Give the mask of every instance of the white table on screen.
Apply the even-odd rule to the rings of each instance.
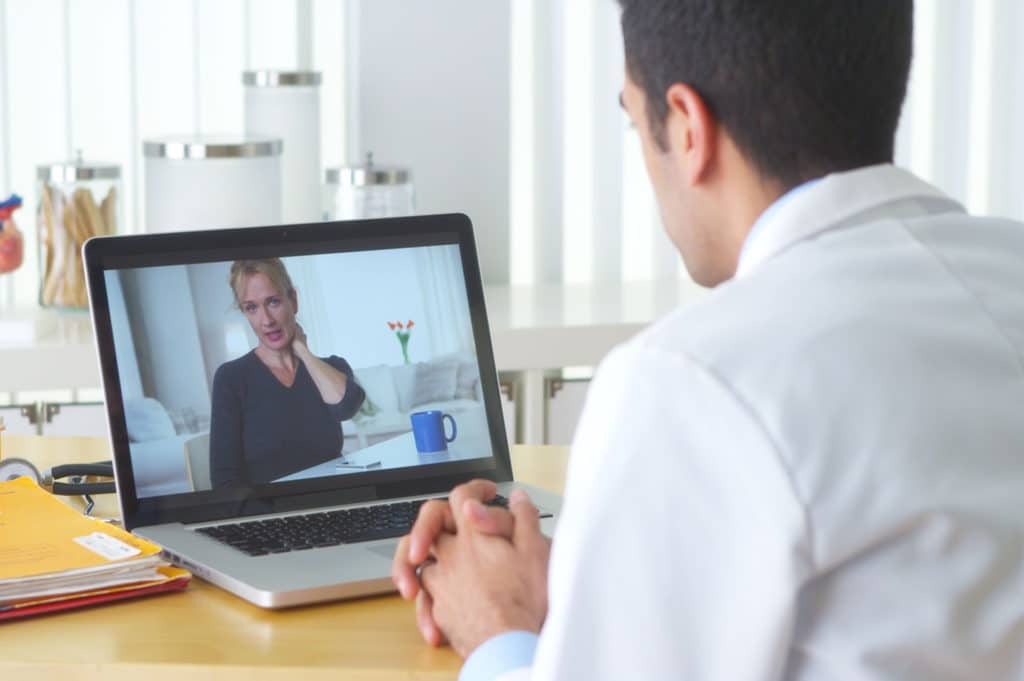
[[[419,453],[416,449],[413,432],[408,432],[390,439],[277,479],[275,482],[289,481],[342,474],[371,472],[461,460],[487,457],[491,455],[490,451],[481,451],[478,438],[458,438],[449,444],[446,451],[430,453]]]

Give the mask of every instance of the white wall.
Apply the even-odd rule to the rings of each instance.
[[[119,273],[108,271],[105,278],[113,338],[116,355],[116,359],[123,400],[139,399],[144,396],[141,376],[137,360],[136,351],[122,284]]]
[[[429,290],[422,284],[433,277],[439,262],[418,260],[415,248],[392,250],[284,259],[299,294],[299,320],[308,334],[311,350],[322,356],[336,354],[342,356],[355,368],[386,364],[393,365],[402,363],[400,344],[386,322],[415,321],[408,347],[411,362],[428,361],[438,356],[473,351],[467,298],[459,265],[457,287]],[[454,245],[428,249],[441,256],[438,260],[458,262],[458,250]],[[444,329],[459,329],[455,334],[442,333]]]
[[[202,358],[207,383],[212,390],[213,377],[218,367],[224,362],[248,351],[254,344],[244,334],[248,329],[248,325],[237,310],[229,284],[229,264],[222,263],[186,266],[190,290],[199,293],[189,301],[193,307],[198,336],[202,350]],[[244,343],[239,340],[240,335],[246,338]]]
[[[208,411],[210,388],[203,362],[203,356],[192,291],[186,270],[182,267],[157,267],[122,271],[122,283],[143,386],[146,396],[158,399],[169,412],[188,408],[201,412]]]
[[[409,166],[413,172],[418,213],[462,212],[468,214],[476,228],[483,278],[490,283],[509,281],[509,245],[510,23],[510,0],[411,2],[407,0],[364,0],[358,4],[358,19],[351,24],[350,40],[357,54],[358,78],[355,84],[358,112],[353,118],[360,155],[372,151],[377,162]]]
[[[400,364],[402,360],[400,345],[386,322],[417,320],[423,325],[425,312],[419,291],[412,251],[403,249],[394,251],[344,254],[317,258],[312,271],[322,284],[319,291],[322,297],[318,307],[303,313],[300,306],[300,320],[309,319],[310,315],[317,315],[324,325],[321,338],[312,339],[318,353],[342,355],[354,368],[383,364]],[[423,334],[414,327],[409,344],[410,359],[415,362],[429,358],[429,348],[425,347]],[[306,299],[313,295],[308,283]]]

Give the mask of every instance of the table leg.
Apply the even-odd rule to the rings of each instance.
[[[522,444],[535,445],[545,444],[546,426],[545,373],[543,369],[529,369],[522,372],[522,381],[520,395],[522,406],[520,413],[522,420]]]

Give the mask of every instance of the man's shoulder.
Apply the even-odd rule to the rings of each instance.
[[[833,232],[802,242],[767,262],[747,276],[724,283],[696,303],[672,312],[647,328],[627,343],[633,353],[658,352],[679,356],[708,368],[723,378],[758,367],[772,374],[828,371],[838,356],[870,363],[873,352],[886,352],[877,339],[917,333],[923,323],[936,332],[952,325],[944,315],[975,305],[962,291],[981,275],[997,281],[984,290],[993,297],[1011,295],[1008,276],[1024,287],[1024,224],[957,214],[910,221],[888,220]]]
[[[811,385],[847,377],[859,369],[874,370],[897,348],[909,354],[923,342],[938,346],[959,333],[966,319],[985,319],[1011,337],[1010,329],[1023,327],[1019,290],[1024,290],[1024,223],[951,212],[910,218],[883,218],[859,225],[837,228],[796,244],[743,277],[723,283],[696,302],[660,318],[620,348],[621,361],[634,362],[652,354],[698,365],[729,382],[742,381],[749,390],[760,391],[770,383],[793,383],[804,379]]]
[[[735,280],[721,284],[697,302],[677,309],[656,321],[624,344],[622,353],[640,356],[654,353],[673,356],[711,368],[718,367],[732,356],[755,360],[769,349],[767,344],[783,339],[790,344],[802,343],[800,325],[793,323],[800,315],[795,295],[801,288],[800,284],[790,277],[773,274],[756,273],[743,280]]]

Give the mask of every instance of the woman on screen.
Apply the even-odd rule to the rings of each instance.
[[[305,333],[297,322],[298,296],[281,259],[275,258],[234,261],[229,280],[236,304],[248,321],[259,342],[253,350],[218,367],[213,380],[210,446],[212,486],[216,488],[267,483],[339,456],[344,440],[340,422],[352,417],[362,404],[366,394],[355,381],[349,363],[337,356],[318,358],[308,350]]]

